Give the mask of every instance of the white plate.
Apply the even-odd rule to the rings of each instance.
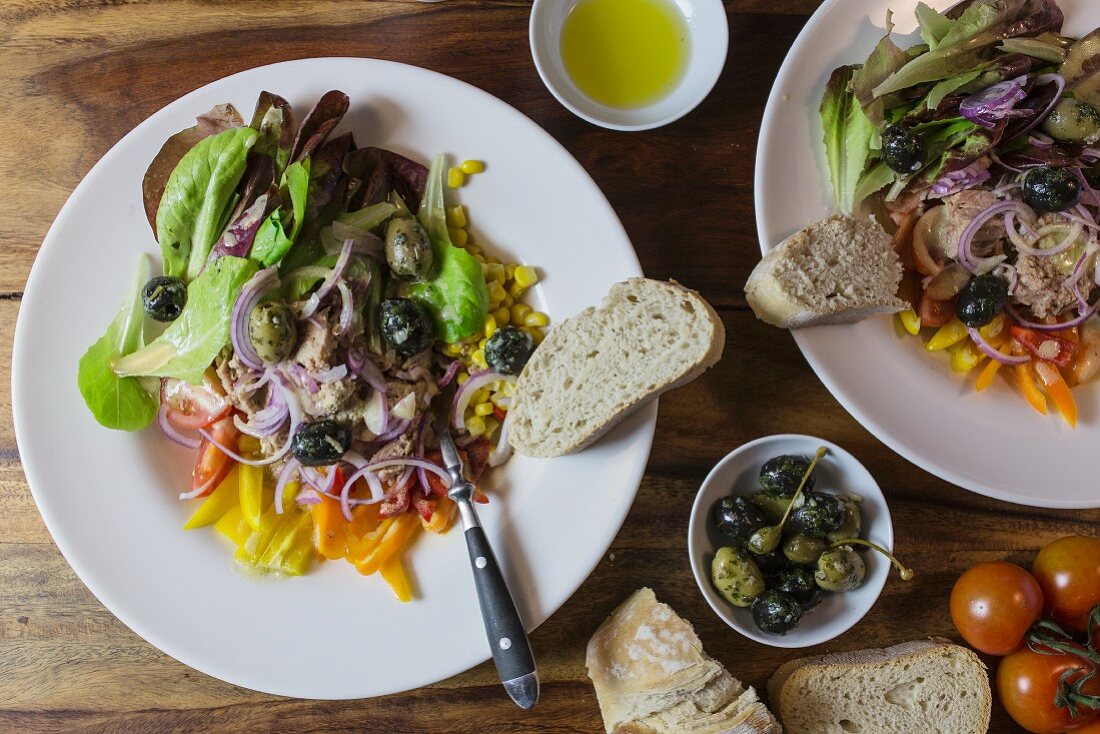
[[[543,130],[505,103],[467,84],[423,69],[379,60],[332,58],[294,61],[253,69],[209,84],[158,111],[111,149],[78,186],[50,230],[35,262],[20,311],[13,358],[13,402],[19,449],[35,500],[61,551],[90,590],[130,628],[169,655],[212,676],[259,691],[308,698],[340,699],[381,695],[426,685],[463,671],[489,657],[461,532],[419,539],[409,557],[422,598],[407,605],[396,602],[381,578],[362,578],[346,562],[325,563],[303,578],[274,582],[251,581],[236,570],[227,543],[210,530],[184,532],[180,527],[195,506],[173,499],[189,482],[191,455],[151,430],[132,435],[99,428],[83,404],[75,382],[78,357],[103,332],[121,301],[139,251],[156,252],[139,193],[144,170],[165,139],[215,104],[230,101],[248,117],[260,90],[283,94],[301,115],[327,89],[343,89],[353,104],[340,129],[353,129],[358,143],[388,147],[425,161],[438,150],[488,163],[459,193],[478,238],[505,257],[537,265],[544,277],[533,298],[558,321],[601,299],[614,281],[642,274],[629,240],[606,199],[579,164]],[[651,447],[656,405],[637,413],[594,447],[578,455],[555,460],[516,459],[491,478],[493,501],[480,512],[530,630],[559,608],[591,572],[613,539],[633,500]]]
[[[1095,453],[1100,443],[1100,390],[1095,384],[1074,391],[1081,413],[1076,431],[1069,429],[1055,412],[1044,418],[1033,411],[1005,380],[980,395],[973,390],[973,375],[964,380],[950,371],[944,354],[927,354],[915,338],[898,339],[890,318],[877,316],[853,326],[827,326],[794,332],[796,341],[816,373],[845,408],[874,435],[909,460],[945,480],[984,495],[1025,505],[1060,508],[1100,507],[1100,494],[1095,477]],[[804,27],[782,66],[767,105],[759,143],[755,181],[757,224],[765,253],[790,234],[833,213],[818,110],[822,90],[832,69],[842,64],[862,62],[881,36],[887,9],[893,9],[898,33],[914,33],[916,0],[827,0]],[[1100,6],[1092,0],[1061,0],[1068,35],[1080,36],[1100,25]],[[953,0],[939,0],[929,3],[941,11],[953,5]]]

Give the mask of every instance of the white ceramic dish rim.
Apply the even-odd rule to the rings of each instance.
[[[24,360],[32,339],[24,314],[34,311],[41,280],[48,276],[40,256],[32,267],[27,286],[27,295],[15,331],[12,373],[13,416],[28,482],[42,517],[64,557],[93,594],[128,627],[156,647],[189,666],[231,683],[278,695],[325,699],[357,698],[382,695],[425,685],[465,670],[489,658],[487,643],[482,653],[455,661],[445,674],[421,678],[401,686],[385,683],[372,687],[354,683],[335,691],[320,689],[310,681],[259,683],[226,673],[218,663],[211,663],[208,654],[167,643],[155,624],[130,614],[125,601],[105,592],[100,585],[104,570],[92,567],[56,530],[55,505],[47,500],[44,450],[28,433],[28,418],[34,408],[34,368]],[[178,115],[185,108],[192,117],[196,112],[190,109],[209,87],[250,75],[269,73],[300,65],[333,66],[367,64],[373,67],[394,67],[439,78],[462,89],[464,94],[476,95],[518,125],[526,125],[591,187],[592,197],[610,227],[626,245],[618,276],[641,275],[640,265],[619,220],[591,178],[559,143],[511,106],[474,86],[429,70],[388,61],[350,57],[333,57],[295,60],[257,67],[209,83],[169,103],[131,130],[100,159],[78,185],[46,235],[40,253],[61,247],[56,234],[71,217],[71,204],[84,194],[97,173],[123,154],[128,140],[134,139],[163,119]],[[575,568],[570,577],[568,592],[545,602],[539,618],[527,618],[528,629],[534,629],[566,602],[597,565],[625,519],[641,480],[653,437],[657,407],[655,402],[629,418],[608,437],[607,443],[631,457],[641,457],[621,466],[622,491],[598,538],[584,568]],[[443,538],[461,545],[460,533],[454,532]],[[469,563],[462,548],[461,566]]]
[[[667,125],[689,114],[707,97],[719,79],[724,68],[728,51],[729,29],[724,6],[720,0],[672,0],[689,18],[688,26],[692,36],[691,60],[676,90],[660,100],[640,109],[623,110],[600,104],[589,98],[575,86],[564,71],[557,68],[560,64],[559,36],[541,22],[546,13],[567,13],[577,0],[563,4],[561,0],[534,0],[529,21],[529,41],[533,60],[541,80],[554,97],[573,114],[595,125],[618,131],[643,131]],[[662,115],[655,111],[667,106],[677,97],[680,103]],[[698,10],[706,14],[706,22],[689,17]],[[684,92],[689,83],[694,85],[694,93]],[[705,48],[700,49],[697,40],[702,40]]]
[[[844,373],[825,364],[830,351],[819,342],[816,332],[856,327],[817,327],[793,333],[794,338],[807,361],[830,392],[857,421],[901,456],[932,474],[970,491],[996,499],[1031,506],[1061,509],[1080,509],[1100,507],[1100,494],[1065,497],[1040,496],[1021,489],[1004,489],[1012,483],[1003,478],[1000,484],[979,478],[976,471],[969,475],[924,452],[911,447],[904,434],[913,430],[914,426],[906,426],[904,431],[889,428],[879,416],[880,406],[866,403],[857,390],[844,389]],[[890,6],[895,10],[894,20],[902,27],[912,26],[910,8],[913,0],[825,0],[802,29],[780,67],[766,106],[759,135],[754,181],[756,218],[761,250],[764,254],[790,232],[774,231],[764,201],[771,172],[769,168],[773,137],[784,137],[787,126],[784,122],[782,106],[787,102],[787,91],[794,83],[795,76],[805,69],[807,45],[817,26],[842,8],[853,9],[852,25],[865,21],[865,11],[872,11],[873,21]],[[1035,430],[1064,432],[1063,426],[1043,422],[1015,396],[1005,394],[997,399],[1020,402],[1015,411],[1021,415],[1020,432]],[[1100,24],[1100,16],[1095,9],[1085,10],[1085,0],[1060,0],[1059,4],[1065,11],[1068,26],[1081,23],[1081,14],[1093,13],[1091,26]],[[1100,436],[1100,426],[1089,426],[1080,421],[1076,430],[1078,437],[1089,430]],[[831,47],[820,53],[820,64],[829,64],[836,49]],[[852,63],[860,54],[850,52],[838,57],[838,63]],[[942,9],[954,3],[943,0],[931,4]],[[1098,419],[1095,407],[1082,407],[1092,415],[1093,422]],[[826,175],[818,169],[820,185],[827,187]],[[1090,396],[1084,399],[1100,405],[1100,397]],[[1055,412],[1049,419],[1057,424],[1061,420]],[[820,147],[815,139],[804,142]],[[941,364],[935,367],[942,372],[948,368]]]
[[[865,473],[870,483],[860,488],[860,495],[865,502],[872,497],[881,516],[872,539],[892,551],[894,543],[893,522],[887,501],[874,477],[856,457],[838,445],[817,437],[801,434],[776,434],[755,439],[736,448],[723,457],[710,471],[697,492],[692,507],[687,537],[689,561],[694,578],[701,594],[717,617],[744,637],[768,646],[784,649],[799,649],[825,643],[845,633],[861,621],[876,603],[891,573],[891,566],[885,559],[877,558],[860,591],[874,593],[866,596],[867,602],[864,608],[846,606],[847,623],[832,630],[808,629],[814,622],[814,615],[822,609],[809,611],[796,631],[787,636],[769,635],[735,620],[728,605],[712,587],[704,560],[696,557],[696,545],[692,540],[698,535],[707,536],[705,524],[709,521],[710,505],[703,506],[703,496],[725,470],[727,465],[734,463],[744,454],[766,445],[788,442],[802,443],[810,447],[825,446],[834,460],[851,466]],[[864,528],[864,535],[868,534],[868,528]]]

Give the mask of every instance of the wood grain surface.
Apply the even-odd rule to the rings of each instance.
[[[759,324],[745,308],[742,285],[758,257],[751,184],[759,121],[771,82],[787,49],[818,0],[726,0],[732,43],[726,72],[709,98],[690,116],[661,130],[623,135],[588,125],[561,108],[539,82],[526,45],[529,2],[455,0],[434,4],[348,0],[285,2],[246,0],[1,0],[0,5],[0,99],[5,101],[0,171],[0,382],[10,384],[10,347],[22,289],[40,242],[65,199],[94,162],[127,131],[163,105],[202,84],[247,68],[287,59],[336,55],[380,57],[424,66],[475,84],[515,106],[553,134],[576,156],[607,194],[636,245],[647,275],[678,280],[698,289],[719,308],[729,333],[725,359],[702,379],[663,399],[652,456],[634,508],[606,557],[573,598],[532,636],[544,683],[543,697],[535,711],[524,714],[505,699],[489,663],[428,688],[375,700],[351,702],[301,701],[257,694],[202,675],[165,656],[132,633],[101,606],[72,573],[40,521],[21,471],[7,396],[0,404],[0,733],[322,732],[595,733],[603,728],[583,663],[586,640],[611,609],[640,585],[648,585],[696,626],[708,651],[743,679],[758,686],[793,654],[748,642],[725,627],[706,606],[690,575],[685,544],[689,508],[699,484],[713,463],[735,446],[762,435],[793,431],[818,434],[849,448],[881,482],[894,514],[897,548],[920,573],[911,585],[890,581],[880,601],[862,623],[827,648],[853,649],[954,632],[947,613],[948,592],[958,573],[979,560],[1007,558],[1027,565],[1039,546],[1065,534],[1098,532],[1100,511],[1065,512],[1025,508],[979,497],[942,482],[896,456],[856,423],[814,377],[788,334]],[[991,732],[1020,732],[997,708]]]

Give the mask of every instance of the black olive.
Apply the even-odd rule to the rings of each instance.
[[[766,524],[766,519],[760,509],[743,497],[727,497],[720,500],[715,506],[713,512],[713,519],[717,529],[735,543],[739,547],[743,548],[752,534]]]
[[[809,467],[811,462],[809,458],[803,456],[789,455],[781,455],[768,460],[761,468],[759,481],[764,490],[772,495],[787,498],[793,497]],[[815,478],[811,475],[806,481],[804,491],[808,492],[812,490],[815,482]]]
[[[484,356],[489,367],[496,371],[504,374],[515,375],[520,373],[534,352],[536,345],[533,336],[527,332],[515,327],[508,326],[495,331],[492,336],[488,339],[484,348]]]
[[[434,324],[430,315],[420,303],[409,299],[397,298],[382,301],[379,308],[380,318],[380,329],[383,340],[399,355],[407,357],[421,353],[430,347],[434,339],[435,333]]]
[[[768,576],[775,574],[791,566],[781,548],[777,548],[766,554],[753,555],[753,558],[761,572]]]
[[[187,286],[181,278],[168,276],[160,276],[149,279],[142,289],[142,298],[144,310],[149,316],[158,321],[167,322],[174,321],[181,314],[187,299]]]
[[[911,174],[920,170],[924,164],[926,149],[923,139],[919,134],[899,125],[889,125],[881,132],[881,151],[882,159],[891,170],[903,174]]]
[[[793,532],[816,538],[824,538],[826,534],[839,528],[844,522],[847,516],[846,506],[843,501],[834,495],[822,493],[813,493],[808,496],[805,503],[791,513],[789,520],[789,527]]]
[[[798,601],[791,594],[775,589],[770,589],[765,591],[756,598],[752,605],[753,618],[758,628],[765,632],[782,635],[797,627],[802,615],[802,608]]]
[[[301,425],[292,439],[292,453],[301,464],[308,466],[330,465],[341,459],[350,448],[352,437],[350,427],[333,420],[322,420]]]
[[[1022,184],[1023,200],[1029,205],[1039,212],[1061,212],[1076,206],[1082,198],[1082,185],[1073,173],[1065,169],[1046,166],[1030,169],[1025,175]]]
[[[977,328],[989,324],[1005,307],[1008,295],[1008,285],[1003,279],[991,274],[972,277],[962,288],[957,298],[956,311],[958,317],[966,326]]]
[[[819,603],[822,595],[821,590],[816,583],[813,570],[806,567],[794,567],[780,571],[770,588],[792,595],[805,612]]]

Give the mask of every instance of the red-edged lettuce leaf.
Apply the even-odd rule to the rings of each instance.
[[[316,151],[311,160],[309,192],[306,207],[305,221],[307,226],[315,222],[317,227],[329,224],[343,204],[349,180],[343,169],[343,162],[348,154],[355,149],[353,135],[349,132],[328,141]]]
[[[892,13],[888,11],[885,26],[885,34],[873,50],[864,64],[853,72],[849,88],[859,101],[869,119],[879,127],[885,122],[885,108],[892,105],[888,99],[874,94],[873,90],[885,80],[906,65],[909,60],[908,54],[894,43],[891,36],[894,26],[892,19]]]
[[[332,90],[323,95],[303,120],[295,138],[290,159],[293,163],[312,156],[313,152],[321,146],[349,109],[350,101],[346,94],[337,90]]]
[[[347,211],[355,211],[385,201],[391,191],[397,191],[411,212],[417,214],[423,198],[429,170],[423,165],[392,151],[374,147],[367,147],[352,151],[345,157],[343,167],[349,178]]]
[[[259,96],[250,125],[261,134],[253,150],[257,153],[269,156],[274,164],[273,178],[278,179],[289,162],[296,131],[294,115],[291,105],[282,97],[263,90]]]

